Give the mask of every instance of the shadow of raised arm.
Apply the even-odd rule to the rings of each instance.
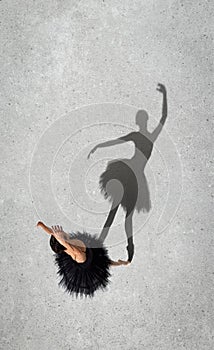
[[[151,134],[152,143],[153,142],[156,140],[160,133],[166,120],[168,112],[167,101],[167,93],[166,89],[164,85],[159,83],[157,89],[157,90],[163,94],[162,114],[162,115],[161,119],[158,125]]]

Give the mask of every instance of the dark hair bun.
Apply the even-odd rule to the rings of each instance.
[[[52,235],[51,234],[50,242],[50,246],[53,251],[58,254],[62,253],[66,248],[58,242],[56,238]]]

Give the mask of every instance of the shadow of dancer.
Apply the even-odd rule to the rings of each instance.
[[[128,261],[132,260],[134,254],[133,233],[133,226],[132,221],[134,210],[148,212],[151,208],[151,204],[149,190],[146,178],[144,172],[145,167],[151,155],[154,143],[161,131],[167,117],[167,94],[165,86],[161,84],[158,84],[157,90],[163,94],[162,117],[158,125],[152,133],[147,130],[148,115],[147,112],[143,110],[139,110],[136,115],[136,123],[139,127],[139,131],[130,133],[122,137],[96,145],[89,153],[88,158],[99,148],[111,146],[126,142],[133,141],[135,146],[135,151],[134,156],[130,159],[117,159],[109,162],[105,171],[101,174],[99,183],[101,190],[105,198],[109,198],[112,203],[110,211],[101,233],[100,238],[104,243],[120,204],[126,212],[125,223],[125,229],[128,243],[127,247],[128,255]]]

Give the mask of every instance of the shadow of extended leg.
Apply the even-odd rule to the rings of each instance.
[[[116,214],[119,207],[119,204],[115,206],[115,202],[113,202],[111,209],[108,216],[101,233],[99,238],[104,242],[104,241],[106,238],[108,234],[110,228],[112,224]]]
[[[128,244],[126,248],[127,248],[128,254],[128,261],[132,261],[134,253],[133,235],[133,225],[132,221],[133,215],[133,211],[129,212],[127,212],[125,220],[125,229],[127,237],[127,240]]]

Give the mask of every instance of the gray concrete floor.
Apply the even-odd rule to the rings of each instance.
[[[1,22],[1,141],[1,272],[1,350],[82,349],[210,350],[214,348],[213,297],[214,257],[211,206],[213,201],[212,182],[213,87],[211,83],[213,71],[211,22],[213,7],[212,1],[165,1],[116,1],[2,0],[0,4]],[[116,157],[130,157],[133,151],[131,144],[97,151],[90,160],[86,160],[87,153],[98,140],[115,138],[136,129],[135,114],[140,107],[149,112],[149,129],[153,129],[161,116],[161,96],[155,89],[158,82],[164,83],[168,90],[169,114],[165,127],[157,142],[146,171],[152,202],[151,214],[135,213],[134,222],[136,252],[132,265],[113,268],[111,282],[106,292],[98,292],[93,300],[75,300],[58,287],[54,263],[47,236],[34,226],[39,219],[50,225],[61,224],[67,231],[78,229],[99,233],[107,215],[109,203],[104,201],[98,190],[99,175],[104,168],[107,160]],[[119,211],[107,240],[110,255],[115,259],[126,258],[124,226],[124,213]]]

